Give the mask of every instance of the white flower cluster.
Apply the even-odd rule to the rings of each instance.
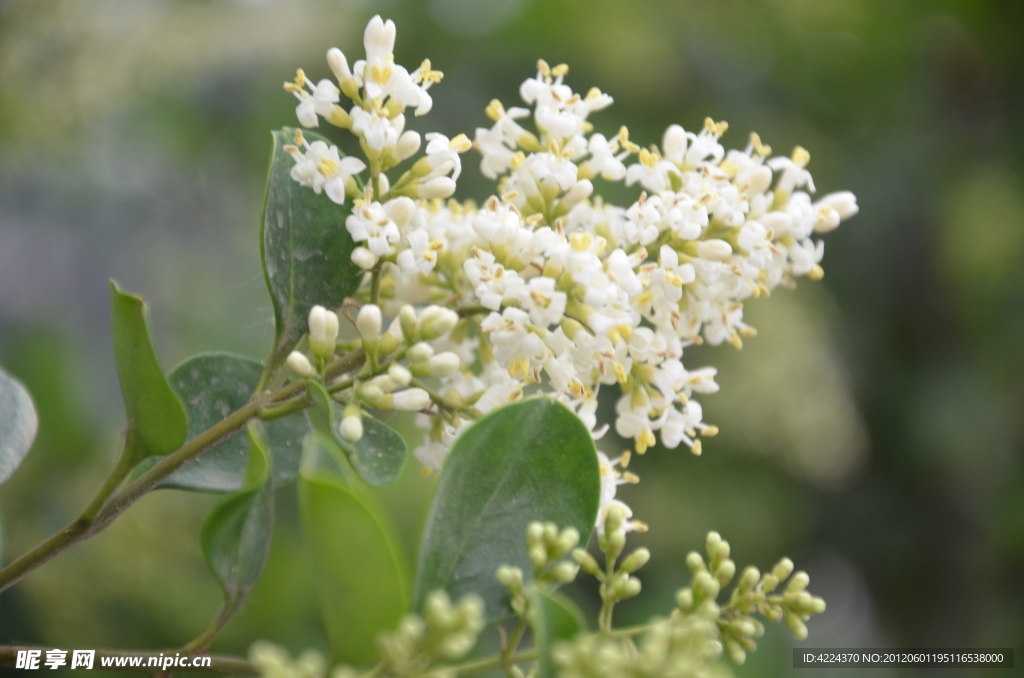
[[[404,108],[415,105],[417,114],[430,110],[429,85],[441,78],[426,62],[412,73],[393,63],[394,24],[375,17],[365,31],[367,58],[350,71],[341,52],[332,48],[327,59],[339,81],[307,85],[303,74],[285,87],[299,96],[298,117],[305,126],[316,126],[319,116],[358,135],[371,175],[363,192],[349,178],[364,163],[338,158],[335,147],[296,149],[295,179],[343,203],[339,185],[357,200],[345,228],[359,245],[351,258],[367,272],[361,295],[395,318],[425,304],[458,312],[452,331],[418,343],[446,357],[436,392],[455,408],[438,407],[419,415],[430,434],[415,455],[428,467],[439,468],[470,413],[478,415],[521,397],[528,388],[555,396],[572,408],[599,439],[607,429],[595,420],[601,386],[616,387],[615,428],[641,454],[656,443],[701,454],[701,436],[714,435],[693,395],[717,392],[715,368],[686,369],[681,361],[684,347],[701,343],[742,345],[741,337],[755,334],[743,320],[743,302],[803,276],[820,279],[823,242],[813,239],[858,212],[854,195],[842,191],[814,201],[808,151],[798,147],[789,157],[777,156],[753,133],[745,149],[726,151],[719,141],[728,124],[708,119],[697,133],[672,124],[659,146],[639,147],[624,127],[611,138],[594,131],[588,116],[609,106],[613,98],[595,88],[582,97],[563,82],[569,68],[539,61],[537,74],[523,83],[519,93],[529,108],[507,108],[495,100],[485,110],[493,125],[476,130],[473,146],[482,156],[481,173],[498,181],[498,191],[481,206],[450,200],[469,139],[428,133],[426,153],[392,184],[386,172],[419,151],[420,135],[404,129]],[[611,205],[594,194],[597,180],[638,186],[634,203],[624,206]],[[620,481],[624,477],[602,456],[603,474]],[[355,103],[348,113],[337,104],[339,89]],[[614,482],[602,494],[604,511],[614,500]]]

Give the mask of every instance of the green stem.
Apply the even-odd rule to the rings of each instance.
[[[163,657],[174,658],[183,653],[179,650],[151,651],[121,650],[112,650],[96,649],[93,669],[153,675],[167,675],[172,669],[177,672],[248,676],[259,676],[259,671],[255,665],[243,658],[217,655],[198,655],[204,659],[209,659],[209,666],[172,667],[165,670],[159,666],[146,666],[150,658],[159,659]],[[19,651],[41,651],[40,662],[41,666],[46,659],[46,651],[54,648],[48,646],[0,646],[0,666],[15,666]],[[143,657],[143,666],[103,666],[103,658]],[[72,655],[70,651],[66,657],[69,667]]]
[[[381,277],[379,268],[373,271],[371,275],[370,303],[375,304],[379,304]]]
[[[86,522],[92,521],[112,494],[117,490],[124,478],[128,476],[134,466],[138,461],[132,451],[133,447],[130,440],[126,440],[115,466],[101,488],[90,503],[82,513],[79,520]]]
[[[198,636],[183,646],[182,651],[188,653],[204,653],[209,647],[212,642],[234,615],[237,610],[237,606],[233,607],[225,603],[212,624]]]
[[[124,455],[97,495],[80,517],[0,570],[0,592],[4,591],[29,573],[75,544],[97,534],[144,495],[154,489],[177,469],[243,428],[267,405],[279,404],[295,397],[305,390],[305,380],[297,380],[269,394],[257,393],[250,402],[191,440],[116,493],[117,487],[127,473],[123,469],[124,465],[138,461],[132,458],[126,461]],[[332,361],[325,370],[327,375],[342,374],[359,366],[365,359],[365,353],[360,349]]]

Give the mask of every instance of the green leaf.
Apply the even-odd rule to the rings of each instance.
[[[258,384],[263,368],[256,360],[225,353],[205,353],[191,357],[170,372],[168,380],[185,405],[188,424],[188,440],[192,439],[248,403]],[[249,457],[249,443],[244,433],[238,431],[173,473],[158,487],[211,492],[234,492],[242,488]],[[272,458],[273,482],[276,487],[296,477],[301,457],[302,440],[309,428],[300,415],[259,423]],[[160,458],[154,458],[141,464],[135,475],[140,474],[158,462]]]
[[[404,465],[407,453],[407,445],[401,435],[389,426],[372,417],[364,416],[362,420],[364,431],[362,438],[354,444],[340,439],[340,444],[349,456],[349,460],[361,479],[371,486],[378,487],[388,485],[397,479]]]
[[[23,385],[0,369],[0,485],[13,474],[30,450],[38,428],[38,417],[30,395]]]
[[[409,565],[399,547],[391,522],[366,499],[322,472],[312,477],[301,476],[298,481],[301,518],[305,541],[312,555],[326,628],[334,660],[353,665],[366,665],[376,660],[375,640],[380,633],[393,630],[409,608]]]
[[[184,443],[187,431],[186,416],[181,403],[168,384],[157,357],[150,335],[147,321],[148,309],[140,297],[124,293],[111,280],[112,326],[115,360],[123,397],[127,419],[125,452],[139,459],[149,456],[167,454],[175,450]]]
[[[531,596],[531,621],[535,645],[538,652],[538,667],[537,678],[555,678],[556,672],[551,654],[553,646],[557,641],[570,641],[578,634],[587,630],[585,618],[577,606],[567,597],[557,592],[538,591],[533,592]]]
[[[525,544],[525,530],[530,521],[553,521],[561,527],[576,527],[586,544],[594,527],[599,503],[600,480],[595,446],[589,431],[573,412],[549,398],[534,398],[500,408],[472,425],[459,437],[446,461],[429,512],[421,545],[416,584],[415,606],[418,610],[429,591],[445,588],[455,600],[472,591],[484,597],[487,619],[498,619],[509,612],[507,591],[495,580],[495,570],[502,564],[520,567],[524,572],[532,571]]]
[[[201,542],[206,562],[222,587],[225,597],[225,610],[230,614],[242,605],[261,574],[269,553],[273,522],[273,488],[270,482],[270,459],[255,427],[247,429],[251,447],[250,462],[243,491],[232,496],[216,506],[203,524],[201,535]]]
[[[407,454],[407,445],[401,435],[382,422],[369,416],[364,416],[362,420],[364,431],[363,437],[354,444],[342,439],[337,428],[336,405],[322,385],[317,382],[309,381],[307,386],[313,406],[307,413],[311,426],[322,436],[333,442],[332,448],[341,450],[361,479],[369,485],[376,487],[385,486],[396,480],[404,465]]]
[[[325,193],[317,194],[310,188],[301,186],[289,176],[295,161],[283,148],[294,143],[294,129],[284,128],[272,134],[274,141],[261,225],[261,248],[264,272],[274,309],[276,336],[270,362],[273,367],[281,363],[294,343],[307,328],[308,313],[313,306],[338,307],[357,287],[361,279],[361,271],[350,259],[355,245],[344,225],[351,208],[333,203]],[[311,132],[303,132],[308,141],[329,141]]]

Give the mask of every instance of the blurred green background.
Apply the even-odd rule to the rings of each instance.
[[[650,546],[655,557],[642,575],[646,594],[620,607],[619,622],[637,622],[670,609],[673,591],[688,581],[682,559],[713,528],[731,542],[737,563],[766,567],[786,553],[811,574],[811,591],[826,598],[829,610],[812,624],[806,647],[1020,647],[1024,636],[1024,59],[1024,4],[1016,0],[748,0],[621,2],[431,0],[399,2],[278,1],[0,0],[0,363],[25,382],[37,401],[42,429],[28,461],[0,491],[4,558],[17,555],[76,516],[111,466],[122,416],[108,333],[108,277],[147,298],[165,367],[205,349],[263,356],[273,337],[256,236],[272,128],[294,123],[294,100],[280,88],[299,66],[315,79],[328,76],[324,51],[334,45],[358,59],[365,20],[378,11],[398,23],[397,61],[413,68],[426,56],[444,73],[431,115],[411,121],[415,129],[453,134],[488,124],[482,110],[495,96],[510,106],[538,57],[570,64],[569,84],[579,92],[597,85],[617,101],[593,121],[606,134],[626,123],[638,143],[657,142],[670,122],[697,129],[707,115],[730,122],[725,146],[743,147],[750,129],[783,153],[798,143],[809,149],[819,191],[853,190],[862,212],[827,239],[826,278],[748,305],[747,316],[760,333],[743,348],[687,349],[686,365],[716,364],[722,391],[703,400],[707,420],[722,427],[701,458],[657,448],[630,465],[643,482],[620,493],[652,530],[633,542]],[[208,626],[220,594],[198,551],[198,526],[216,498],[164,490],[147,497],[103,534],[46,565],[0,598],[0,641],[63,647],[177,647]],[[214,647],[240,653],[256,638],[271,638],[295,650],[325,645],[292,500],[283,489],[270,564],[250,603]],[[432,484],[411,463],[402,482],[382,493],[412,554]],[[792,673],[788,635],[772,630],[738,676],[777,676]],[[470,152],[460,196],[489,195]],[[576,593],[593,606],[590,585]]]

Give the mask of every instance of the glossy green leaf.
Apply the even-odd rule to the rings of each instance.
[[[537,678],[555,678],[556,672],[551,653],[555,642],[572,640],[576,635],[587,630],[586,621],[581,611],[569,598],[557,592],[534,591],[531,597],[531,623],[535,645],[538,651]]]
[[[38,417],[30,395],[23,385],[17,380],[0,370],[0,483],[4,482],[11,476],[21,463],[30,449],[38,429]]]
[[[333,442],[332,448],[340,449],[360,478],[369,485],[376,487],[385,486],[396,480],[404,465],[408,449],[403,437],[387,425],[370,416],[364,416],[362,420],[364,431],[363,437],[353,444],[341,438],[336,425],[338,421],[337,406],[320,383],[309,381],[307,385],[313,405],[307,413],[311,426],[322,436]]]
[[[263,367],[255,360],[226,353],[206,353],[191,357],[170,372],[168,380],[185,405],[188,423],[188,441],[248,403],[257,386]],[[159,487],[212,492],[234,492],[242,488],[249,457],[249,443],[245,434],[239,431],[174,472]],[[274,485],[284,484],[296,476],[301,458],[302,441],[309,427],[300,415],[259,423],[272,460]],[[155,458],[140,466],[139,474],[159,461]]]
[[[530,521],[553,521],[561,528],[576,527],[585,545],[594,527],[599,503],[600,481],[596,451],[591,435],[576,415],[561,404],[547,398],[536,398],[505,406],[475,423],[459,437],[446,461],[429,512],[420,550],[415,598],[417,610],[430,590],[445,588],[454,600],[471,591],[484,597],[487,619],[497,619],[509,613],[507,592],[495,579],[495,570],[502,564],[517,566],[525,572],[532,571],[525,544],[525,530]]]
[[[380,633],[393,630],[409,608],[409,566],[400,548],[389,520],[370,501],[326,474],[319,473],[311,477],[299,476],[299,495],[303,534],[314,563],[324,618],[334,660],[354,665],[364,665],[373,662],[377,656],[375,640]]]
[[[201,534],[201,542],[206,562],[222,587],[225,597],[225,610],[230,614],[242,605],[261,574],[269,553],[273,522],[273,487],[270,481],[270,459],[255,427],[246,430],[251,448],[244,489],[216,506],[204,523]]]
[[[295,162],[283,147],[294,142],[294,129],[285,128],[272,134],[274,142],[261,224],[261,247],[264,272],[274,309],[276,335],[271,364],[276,365],[282,361],[298,337],[307,330],[307,314],[314,305],[337,307],[354,292],[361,279],[360,269],[350,260],[355,245],[344,226],[352,204],[340,206],[332,202],[325,193],[317,194],[310,188],[300,186],[289,174]],[[307,141],[327,140],[311,132],[304,132]]]
[[[153,455],[169,454],[184,443],[187,431],[186,417],[182,404],[169,386],[159,362],[149,332],[147,318],[149,310],[140,297],[122,292],[115,282],[111,280],[112,329],[115,360],[126,412],[126,453],[139,459]]]

